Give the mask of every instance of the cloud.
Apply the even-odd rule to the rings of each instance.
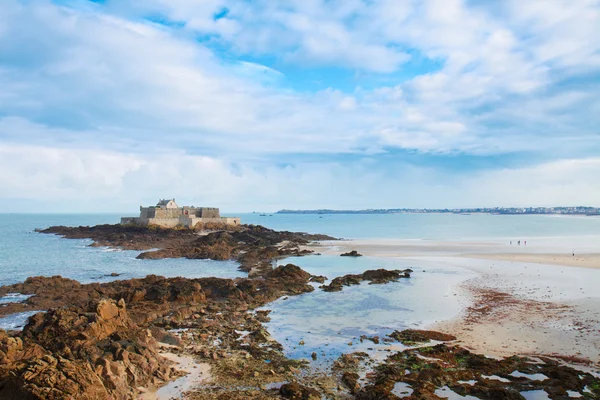
[[[442,207],[475,206],[510,206],[572,204],[590,204],[589,200],[600,197],[600,187],[588,183],[600,175],[600,159],[559,160],[528,167],[509,168],[456,175],[434,168],[397,162],[383,166],[377,161],[367,156],[349,164],[333,161],[303,162],[292,165],[266,166],[259,163],[228,163],[215,158],[182,154],[142,155],[130,153],[20,145],[11,146],[1,145],[0,150],[1,185],[0,205],[15,211],[27,211],[14,205],[37,202],[55,205],[55,211],[72,212],[117,211],[135,210],[137,203],[152,204],[160,196],[176,197],[186,204],[221,206],[225,211],[277,210],[281,208]],[[557,186],[563,189],[556,193]]]
[[[31,173],[48,197],[81,196],[88,198],[131,196],[153,201],[156,191],[197,193],[186,181],[189,171],[210,171],[192,174],[201,181],[219,178],[209,199],[217,203],[248,197],[249,193],[269,193],[252,201],[273,205],[300,200],[313,204],[374,201],[363,193],[380,192],[382,197],[412,202],[390,186],[417,193],[424,205],[430,195],[455,201],[432,188],[451,182],[459,187],[465,176],[424,164],[416,168],[401,155],[413,153],[453,157],[480,157],[491,161],[503,155],[520,161],[515,166],[496,165],[495,172],[472,170],[471,182],[480,175],[500,183],[491,192],[516,185],[523,161],[545,167],[593,159],[600,151],[597,128],[600,124],[600,41],[600,3],[588,0],[573,4],[555,0],[539,2],[395,1],[324,1],[163,0],[92,3],[75,0],[62,5],[46,0],[33,2],[5,0],[0,18],[0,144],[16,178]],[[35,197],[35,190],[26,182],[6,181],[6,198]],[[572,184],[552,179],[541,191],[550,199],[563,199],[562,185]],[[337,74],[364,77],[356,87],[336,86]],[[465,190],[455,195],[457,204],[468,199],[487,199]],[[152,184],[152,175],[166,175],[176,186]],[[18,163],[18,152],[32,152],[31,164]],[[593,186],[592,175],[585,173],[572,181]],[[330,82],[319,90],[309,89],[308,80]],[[423,179],[396,180],[395,172]],[[536,165],[529,165],[528,176],[537,176]],[[347,189],[357,179],[361,188]],[[272,184],[290,194],[286,199]],[[585,163],[577,168],[595,170]],[[292,186],[286,181],[307,183]],[[594,190],[582,190],[590,197]]]
[[[596,206],[595,199],[600,198],[600,185],[589,184],[600,175],[600,158],[587,158],[583,159],[566,159],[549,162],[525,168],[509,169],[503,169],[476,174],[473,178],[461,183],[472,204],[490,204],[522,207],[530,205],[545,206],[555,206],[559,204]]]

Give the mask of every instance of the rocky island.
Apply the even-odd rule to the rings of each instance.
[[[194,379],[183,395],[189,399],[420,399],[442,399],[446,390],[483,399],[525,399],[522,393],[543,388],[554,399],[568,398],[570,393],[581,393],[587,398],[599,398],[600,379],[589,372],[578,370],[550,358],[513,357],[494,359],[475,354],[454,343],[454,336],[428,331],[395,331],[386,337],[360,337],[356,341],[370,340],[374,345],[388,346],[389,356],[382,360],[351,348],[337,359],[314,369],[309,360],[287,358],[281,344],[272,338],[263,324],[269,321],[269,311],[259,308],[279,298],[312,292],[326,277],[313,275],[292,264],[274,266],[275,261],[289,256],[311,254],[304,246],[312,241],[334,239],[328,236],[276,231],[259,226],[243,225],[214,226],[210,229],[147,227],[124,224],[89,227],[52,227],[39,232],[93,240],[92,246],[105,246],[142,251],[140,259],[183,257],[194,259],[235,260],[249,273],[247,278],[166,278],[158,276],[101,283],[84,284],[61,277],[32,277],[21,283],[0,288],[0,297],[14,292],[32,296],[22,302],[5,304],[0,309],[0,315],[45,310],[32,316],[22,331],[0,331],[0,399],[159,399],[157,390],[175,380],[177,386],[186,387],[185,379]],[[336,278],[322,288],[326,291],[340,291],[343,286],[357,285],[364,281],[379,284],[410,278],[412,271],[378,269]],[[314,352],[312,358],[317,364],[322,355]]]
[[[273,261],[284,257],[305,255],[314,252],[303,247],[312,241],[327,240],[334,240],[335,238],[325,235],[281,231],[276,231],[257,225],[234,225],[214,223],[196,228],[168,228],[152,225],[147,227],[128,224],[108,225],[100,225],[92,227],[74,227],[56,226],[37,231],[46,234],[55,234],[71,239],[93,239],[92,246],[105,246],[122,249],[143,251],[136,258],[144,259],[180,258],[222,260],[233,260],[240,263],[240,269],[249,272],[250,276],[268,271],[272,266]]]

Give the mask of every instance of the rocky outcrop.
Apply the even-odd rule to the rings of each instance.
[[[128,304],[130,318],[138,324],[143,324],[178,310],[185,314],[190,307],[203,306],[208,302],[225,300],[231,302],[244,303],[248,306],[258,306],[274,300],[285,294],[290,295],[314,291],[313,287],[307,283],[312,276],[295,265],[289,264],[273,269],[271,266],[263,279],[238,279],[206,278],[193,279],[179,278],[167,278],[151,275],[141,279],[134,279],[104,283],[79,284],[75,281],[57,276],[28,278],[24,283],[0,287],[0,294],[15,292],[35,295],[20,303],[13,303],[0,308],[0,316],[18,312],[66,307],[85,308],[89,302],[97,302],[104,297],[118,301],[122,299]]]
[[[414,391],[410,399],[436,399],[435,390],[444,385],[458,394],[486,398],[521,399],[519,392],[544,388],[553,398],[566,398],[568,390],[599,397],[600,380],[592,375],[567,367],[547,358],[533,361],[520,357],[497,360],[474,354],[458,346],[442,345],[417,348],[391,354],[384,362],[376,366],[366,353],[343,354],[325,374],[302,374],[300,369],[307,361],[289,359],[284,355],[282,346],[272,338],[261,323],[268,321],[268,310],[250,311],[282,296],[304,293],[312,290],[310,274],[295,265],[289,264],[275,268],[259,279],[229,279],[211,278],[195,279],[150,277],[102,284],[79,285],[59,277],[33,278],[20,285],[20,289],[35,291],[36,295],[57,306],[49,311],[34,315],[21,333],[0,331],[0,399],[129,399],[137,397],[139,388],[158,386],[181,375],[158,351],[161,343],[168,344],[170,351],[183,352],[210,366],[213,383],[194,391],[190,398],[199,400],[219,398],[288,399],[352,398],[363,399],[396,399],[392,391],[396,382],[408,383]],[[451,336],[438,332],[408,330],[388,335],[407,344],[432,340],[452,340]],[[368,270],[367,278],[380,282],[397,275]],[[543,374],[546,378],[540,382],[513,375],[514,371],[530,374]],[[367,367],[366,382],[358,379]],[[489,379],[491,375],[499,376],[508,382]],[[69,287],[75,294],[59,292]],[[379,338],[360,337],[377,343]],[[76,306],[61,302],[76,301]]]
[[[301,294],[315,289],[308,283],[311,275],[295,265],[288,264],[271,270],[261,279],[226,279],[212,278],[192,279],[151,276],[142,279],[83,285],[62,277],[32,278],[21,284],[0,288],[2,292],[18,291],[34,295],[25,306],[46,308],[50,311],[32,316],[22,332],[9,334],[0,330],[0,398],[15,399],[62,399],[66,398],[99,399],[122,399],[135,397],[138,387],[159,386],[179,375],[168,362],[159,355],[157,341],[182,348],[184,342],[166,329],[192,326],[214,338],[206,342],[199,338],[195,341],[198,355],[214,361],[226,357],[222,349],[228,347],[256,358],[263,369],[283,368],[284,373],[290,371],[287,360],[280,352],[281,345],[271,340],[267,332],[262,329],[260,320],[266,320],[268,312],[260,311],[255,318],[245,312],[249,309],[263,305],[284,295]],[[244,348],[235,329],[251,329]],[[198,348],[198,343],[207,343],[206,347]],[[268,365],[263,362],[264,358],[273,361]]]
[[[424,330],[415,330],[410,329],[406,330],[400,331],[395,331],[387,336],[390,337],[405,345],[412,345],[422,343],[427,343],[432,340],[437,341],[442,341],[444,342],[456,340],[455,336],[441,332]]]
[[[312,241],[323,240],[336,240],[331,236],[282,231],[277,231],[256,225],[229,226],[226,230],[200,233],[192,229],[170,229],[153,226],[145,227],[126,225],[100,225],[92,227],[71,227],[57,226],[37,231],[43,233],[57,234],[67,238],[83,239],[93,239],[93,246],[105,246],[133,250],[141,250],[160,249],[141,253],[137,257],[141,259],[183,258],[196,259],[229,260],[240,261],[241,269],[258,276],[269,270],[273,260],[289,256],[298,256],[313,253],[309,250],[301,249],[300,245],[305,245]]]
[[[352,250],[352,251],[344,253],[343,253],[339,256],[356,257],[360,257],[363,255],[359,253],[355,250]]]
[[[127,399],[136,396],[138,387],[160,385],[180,374],[174,370],[170,363],[158,354],[155,340],[147,330],[139,327],[129,318],[124,301],[103,299],[85,309],[65,308],[37,314],[31,318],[20,336],[11,336],[0,330],[0,398],[5,399]]]
[[[372,284],[381,284],[396,281],[402,278],[410,278],[410,273],[413,271],[409,269],[403,270],[392,270],[379,269],[375,270],[368,270],[361,274],[351,274],[340,277],[334,278],[329,285],[324,285],[319,287],[328,292],[341,291],[344,286],[358,285],[363,281],[368,281]]]
[[[157,305],[197,303],[205,302],[205,294],[201,289],[200,281],[181,278],[167,278],[150,275],[145,278],[111,282],[102,284],[97,283],[81,284],[75,281],[58,276],[50,277],[37,277],[29,278],[23,283],[8,286],[0,287],[0,296],[6,293],[15,292],[35,295],[20,303],[10,303],[0,309],[0,316],[20,312],[36,310],[45,310],[70,306],[78,308],[85,308],[91,302],[97,302],[104,298],[110,298],[116,301],[122,299],[133,308],[131,317],[139,322],[137,318],[148,312],[147,302],[153,303],[152,309],[157,310],[161,309]]]

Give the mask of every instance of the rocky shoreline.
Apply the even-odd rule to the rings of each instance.
[[[178,229],[163,228],[158,226],[142,227],[133,225],[107,224],[90,227],[85,226],[75,227],[55,226],[35,231],[46,234],[55,234],[70,239],[93,239],[91,246],[99,247],[104,246],[121,249],[142,251],[136,258],[145,259],[183,258],[193,259],[232,260],[240,263],[240,270],[248,272],[250,276],[258,276],[272,269],[273,261],[287,257],[307,255],[314,252],[303,247],[314,241],[337,239],[327,235],[313,234],[297,232],[277,231],[258,225],[245,225],[233,226],[229,225],[215,226],[211,232],[186,228]]]
[[[139,388],[159,386],[180,375],[158,352],[159,343],[173,345],[182,353],[185,342],[194,344],[185,352],[209,360],[231,359],[231,351],[244,352],[244,359],[271,360],[268,372],[287,373],[300,363],[284,358],[277,343],[271,343],[260,321],[265,319],[266,313],[248,311],[282,296],[305,293],[315,289],[309,284],[310,274],[291,264],[276,268],[261,279],[235,279],[204,278],[198,279],[150,277],[99,284],[82,285],[72,280],[59,277],[37,277],[20,284],[0,288],[0,293],[19,291],[35,295],[25,301],[33,304],[14,304],[12,310],[18,306],[50,309],[32,316],[22,332],[0,332],[0,398],[110,398],[127,399],[139,394]],[[185,335],[186,341],[174,335],[168,330],[193,328],[194,335]],[[245,341],[238,341],[242,329],[249,332]],[[235,366],[229,366],[224,375],[232,374]],[[227,367],[222,362],[217,369]]]
[[[114,399],[153,398],[153,391],[184,374],[169,355],[192,357],[206,376],[186,391],[185,398],[202,400],[207,399],[442,399],[446,390],[483,399],[526,399],[522,393],[544,389],[552,399],[565,399],[577,392],[584,398],[600,398],[600,378],[549,358],[511,357],[499,360],[474,354],[454,343],[454,337],[438,332],[409,330],[392,332],[386,337],[360,337],[375,344],[394,345],[385,361],[377,360],[364,353],[349,352],[323,369],[312,369],[310,361],[286,358],[281,344],[271,338],[264,325],[269,319],[269,311],[256,309],[282,297],[309,293],[327,278],[312,275],[291,263],[273,268],[274,261],[287,256],[307,254],[302,245],[326,236],[278,232],[260,227],[246,226],[234,231],[202,233],[185,230],[145,229],[105,225],[91,228],[51,228],[42,232],[60,234],[68,238],[90,238],[97,245],[149,251],[143,258],[183,257],[237,260],[250,273],[248,278],[166,278],[158,276],[102,283],[83,284],[63,277],[33,277],[20,284],[0,287],[0,297],[13,292],[32,296],[19,303],[0,305],[0,316],[34,310],[49,310],[32,316],[23,331],[0,331],[0,399]],[[334,279],[322,289],[332,292],[364,280],[380,284],[410,277],[410,270],[392,271],[380,269]]]

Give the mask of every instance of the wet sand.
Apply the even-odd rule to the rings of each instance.
[[[462,257],[495,260],[500,260],[524,263],[532,263],[556,265],[577,267],[586,268],[600,269],[600,254],[577,254],[573,255],[555,254],[540,254],[515,253],[511,254],[463,254]]]
[[[556,242],[539,240],[538,245],[528,247],[490,241],[475,242],[471,241],[442,242],[419,240],[388,240],[347,240],[335,242],[323,242],[311,248],[323,254],[333,255],[355,250],[366,256],[399,258],[418,266],[431,262],[465,268],[478,274],[477,278],[471,279],[454,288],[455,295],[465,299],[466,306],[459,317],[424,327],[454,334],[465,347],[490,356],[525,355],[546,355],[571,359],[586,359],[600,366],[600,295],[596,285],[600,280],[600,240],[596,252],[592,240],[579,248],[584,252],[572,254],[573,243],[566,243],[561,247]]]
[[[175,347],[161,344],[164,350],[161,354],[163,357],[175,363],[174,366],[177,370],[184,371],[186,375],[168,383],[168,384],[157,389],[151,388],[140,396],[140,400],[167,400],[184,398],[184,393],[201,384],[209,383],[211,381],[210,364],[206,363],[198,363],[192,356],[173,353],[170,351]]]

